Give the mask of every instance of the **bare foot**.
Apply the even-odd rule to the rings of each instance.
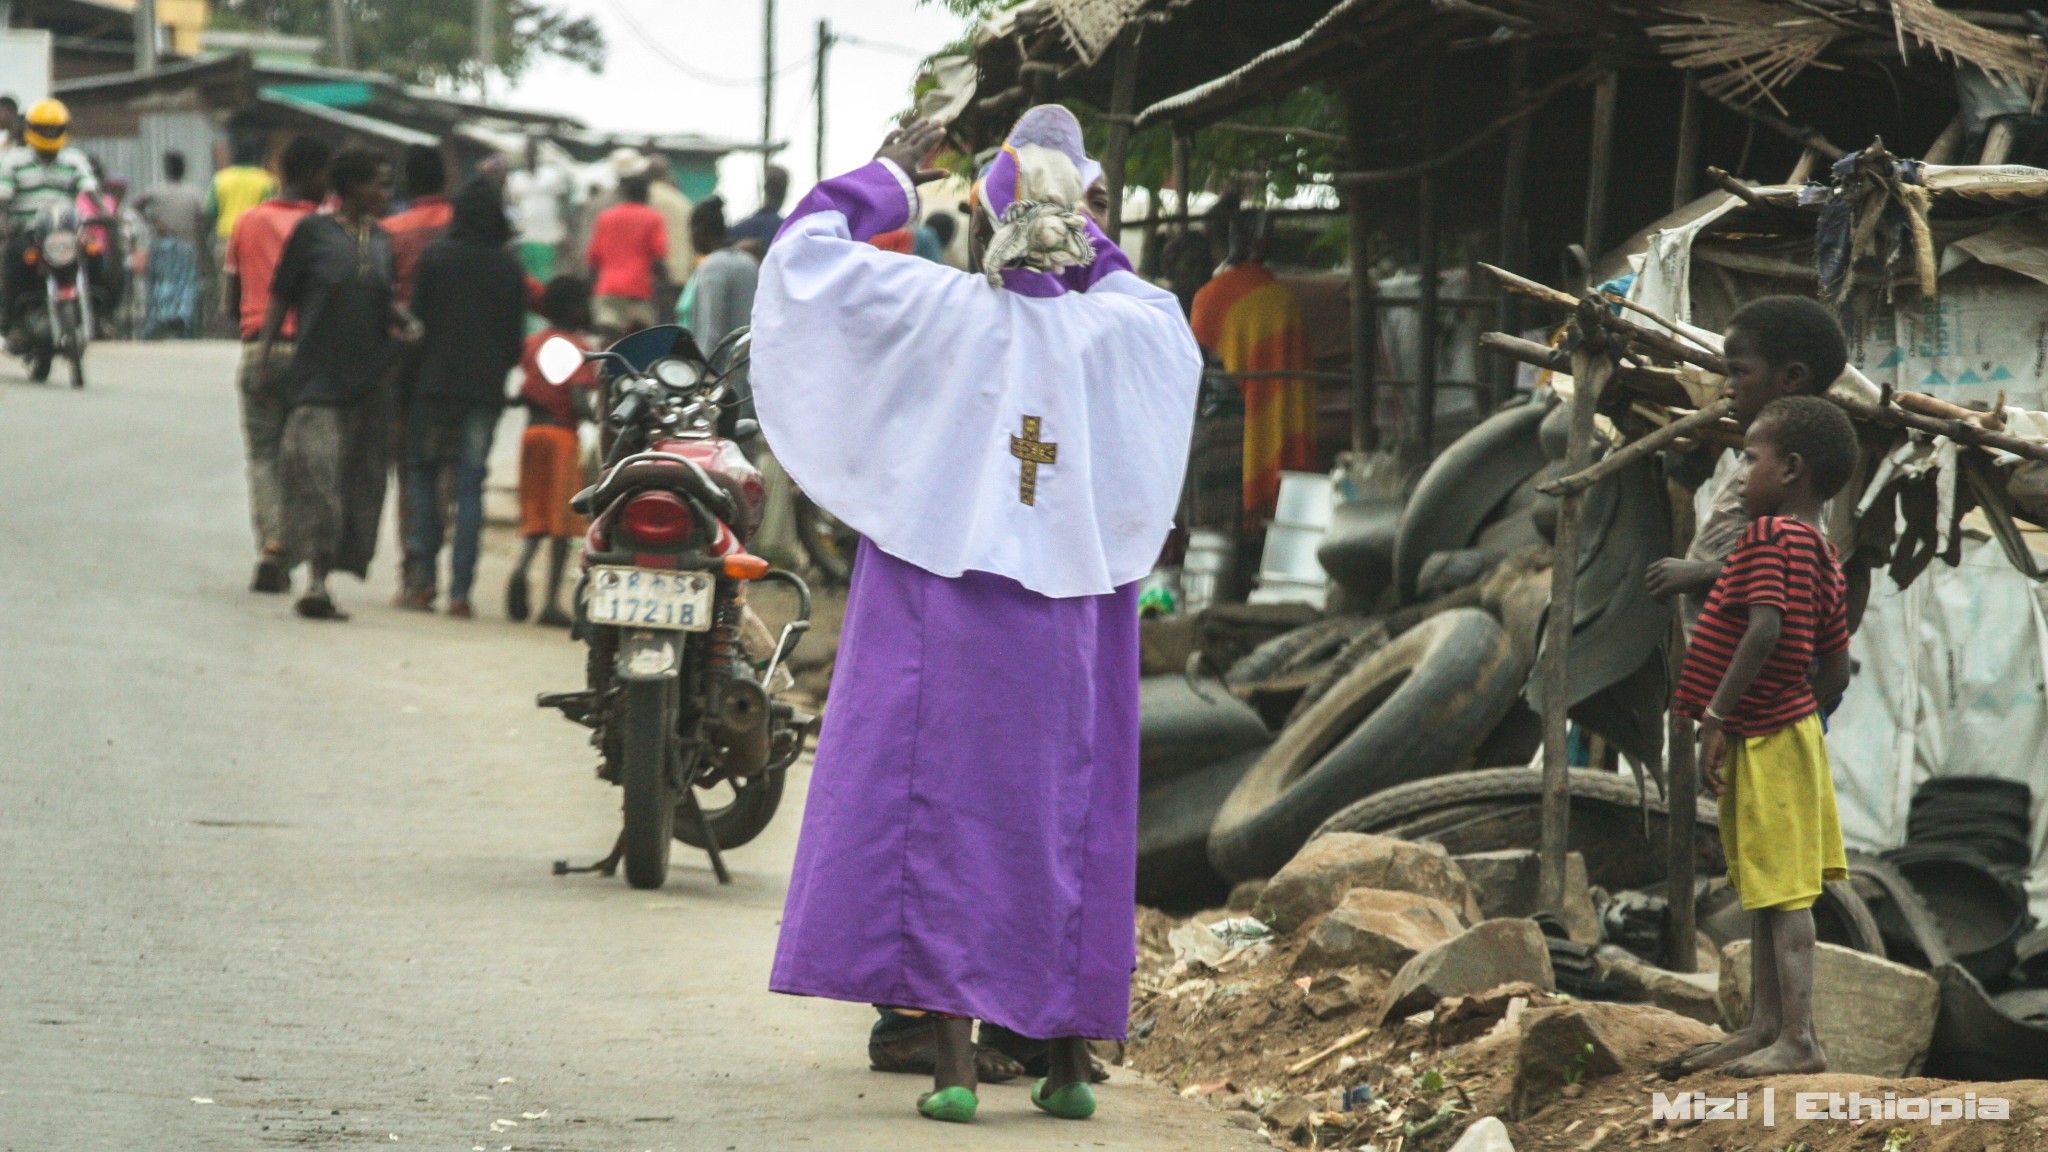
[[[1738,1031],[1716,1044],[1695,1046],[1661,1065],[1658,1072],[1665,1080],[1676,1080],[1696,1072],[1746,1057],[1763,1049],[1771,1043],[1775,1029],[1753,1024]]]
[[[1817,1040],[1810,1037],[1797,1040],[1788,1037],[1741,1059],[1730,1061],[1723,1066],[1723,1072],[1730,1077],[1751,1078],[1784,1074],[1815,1073],[1826,1071],[1827,1061],[1825,1051]]]

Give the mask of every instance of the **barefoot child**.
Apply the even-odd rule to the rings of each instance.
[[[547,383],[535,362],[540,346],[552,337],[563,336],[583,347],[587,345],[581,333],[590,327],[590,290],[587,283],[571,275],[552,278],[544,288],[539,310],[548,326],[527,338],[521,362],[523,377],[518,399],[528,411],[528,423],[521,440],[518,490],[523,548],[507,590],[507,615],[514,621],[526,621],[531,611],[527,572],[543,539],[550,543],[545,602],[537,621],[544,626],[568,627],[573,621],[558,603],[570,540],[584,530],[583,519],[570,509],[570,499],[584,486],[577,431],[580,420],[586,418],[597,381],[594,365],[587,364],[561,386]]]
[[[1747,429],[1740,494],[1749,523],[1708,594],[1686,658],[1674,706],[1701,723],[1701,767],[1708,786],[1720,800],[1721,833],[1730,883],[1755,919],[1752,936],[1753,1010],[1749,1025],[1711,1049],[1684,1057],[1681,1073],[1719,1064],[1738,1077],[1825,1070],[1827,1058],[1812,1025],[1815,926],[1811,911],[1825,881],[1848,878],[1819,709],[1840,695],[1849,681],[1846,582],[1832,547],[1819,527],[1822,505],[1845,485],[1858,459],[1857,439],[1848,418],[1825,398],[1800,396],[1777,399],[1764,407]]]

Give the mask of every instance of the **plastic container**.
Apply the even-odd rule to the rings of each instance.
[[[1269,526],[1265,540],[1260,571],[1261,584],[1276,579],[1318,586],[1327,585],[1327,577],[1316,555],[1325,533],[1323,528],[1277,521]]]
[[[1232,543],[1226,534],[1210,530],[1190,531],[1180,576],[1182,613],[1197,614],[1216,601],[1225,584],[1231,567]]]
[[[1317,473],[1281,471],[1274,520],[1279,523],[1323,529],[1329,525],[1334,501],[1334,486],[1330,475]]]

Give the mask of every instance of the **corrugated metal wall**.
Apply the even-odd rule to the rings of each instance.
[[[216,143],[224,143],[223,134],[216,130],[209,115],[198,112],[149,112],[139,116],[139,134],[134,137],[77,137],[74,145],[99,159],[107,176],[125,178],[137,192],[162,180],[162,156],[171,149],[184,153],[187,163],[186,181],[203,187],[209,185],[215,170]]]

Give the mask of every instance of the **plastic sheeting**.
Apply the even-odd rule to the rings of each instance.
[[[2048,829],[2041,818],[2048,791],[2048,591],[2014,569],[1995,541],[1968,539],[1960,567],[1935,563],[1910,587],[1900,591],[1879,571],[1868,608],[1850,648],[1855,674],[1827,735],[1844,837],[1850,847],[1877,852],[1904,843],[1911,797],[1922,782],[1937,776],[1979,775],[2024,781],[2033,790],[2033,865],[2027,886],[2034,915],[2048,920]]]

